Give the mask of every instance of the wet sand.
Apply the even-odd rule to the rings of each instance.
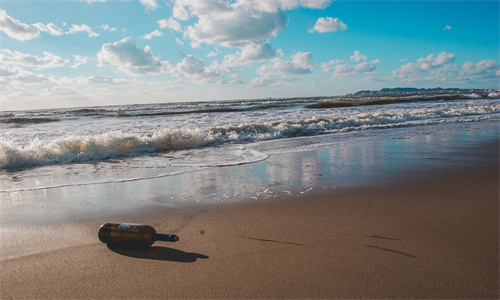
[[[311,190],[295,191],[289,195],[276,193],[276,197],[223,204],[147,205],[128,211],[76,218],[74,212],[63,219],[60,210],[48,211],[58,221],[42,222],[21,214],[14,216],[4,210],[2,224],[2,260],[0,264],[0,295],[2,299],[146,299],[241,298],[459,298],[499,298],[499,154],[498,140],[468,145],[447,154],[446,159],[439,155],[418,157],[411,165],[394,168],[379,166],[362,170],[358,183],[339,185],[335,182]],[[98,225],[108,221],[148,223],[162,233],[176,233],[182,238],[176,243],[159,242],[146,251],[109,248],[97,239]],[[290,155],[273,156],[261,164],[290,164]],[[227,176],[247,166],[217,168]],[[308,157],[311,152],[293,155]],[[88,187],[79,187],[84,194]]]

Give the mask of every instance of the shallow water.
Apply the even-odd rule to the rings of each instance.
[[[407,127],[389,130],[378,129],[291,139],[259,142],[245,145],[258,153],[270,153],[267,158],[258,162],[234,166],[216,167],[207,166],[188,172],[180,172],[176,175],[165,175],[118,181],[100,181],[95,183],[59,185],[48,188],[23,188],[0,192],[1,212],[1,222],[10,224],[17,222],[56,222],[70,219],[75,220],[115,214],[120,215],[125,212],[142,213],[144,208],[159,206],[176,208],[251,201],[271,201],[279,199],[291,200],[306,194],[323,190],[332,192],[336,189],[353,186],[382,185],[401,180],[402,176],[409,181],[423,167],[439,168],[469,163],[478,164],[477,155],[468,158],[469,149],[498,142],[499,132],[498,120],[487,121]],[[47,180],[55,176],[54,182],[60,182],[68,171],[68,166],[50,166],[51,171],[60,169],[61,174],[46,172]],[[84,164],[81,170],[76,168],[74,176],[92,176],[90,168]],[[9,182],[18,182],[19,172],[3,172]],[[35,175],[31,180],[36,184],[38,179]],[[488,163],[485,157],[481,163]],[[118,174],[124,171],[119,167]],[[108,166],[105,171],[111,172]],[[24,178],[21,182],[29,180]]]
[[[308,100],[294,99],[139,105],[34,111],[0,112],[0,191],[18,191],[43,189],[59,187],[135,181],[184,174],[203,169],[251,163],[261,161],[273,154],[289,153],[330,147],[335,145],[373,139],[386,139],[398,135],[401,129],[412,127],[431,128],[439,124],[456,124],[500,119],[500,99],[469,97],[475,99],[419,101],[404,99],[393,104],[317,109],[309,109],[306,105],[333,100]],[[367,98],[350,101],[367,101],[372,98]]]

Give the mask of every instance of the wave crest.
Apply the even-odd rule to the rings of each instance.
[[[49,141],[42,141],[36,138],[26,145],[20,145],[4,137],[0,137],[0,169],[7,169],[29,167],[44,165],[96,162],[112,158],[129,157],[193,148],[197,148],[228,143],[243,143],[295,137],[316,135],[374,128],[384,128],[430,124],[446,121],[453,122],[463,121],[470,117],[497,118],[500,111],[500,105],[496,100],[486,105],[473,105],[469,103],[459,106],[452,106],[448,107],[437,104],[425,107],[409,107],[403,106],[389,110],[375,110],[357,109],[344,114],[320,118],[309,116],[303,119],[289,120],[257,120],[245,123],[236,123],[210,127],[162,129],[152,134],[139,133],[135,134],[113,131],[92,135],[78,136],[74,135]]]
[[[73,136],[57,139],[49,143],[43,143],[37,137],[28,145],[23,147],[4,140],[0,140],[0,167],[4,169],[44,165],[74,163],[93,162],[113,158],[128,156],[134,156],[143,154],[205,146],[208,143],[213,143],[202,130],[194,129],[183,130],[179,129],[164,129],[154,134],[147,136],[139,136],[118,132],[108,132],[92,136]]]

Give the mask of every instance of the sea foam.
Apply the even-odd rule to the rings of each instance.
[[[4,140],[0,140],[0,168],[12,168],[42,165],[89,162],[98,161],[116,157],[131,156],[162,151],[176,150],[204,146],[215,141],[201,130],[163,129],[150,136],[140,136],[114,131],[91,136],[70,136],[56,139],[48,143],[43,142],[36,138],[29,144],[25,146],[20,146]]]
[[[309,109],[302,107],[271,109],[253,109],[246,107],[245,111],[207,112],[207,107],[197,109],[204,112],[189,115],[157,116],[155,107],[117,109],[70,110],[65,113],[59,111],[52,115],[48,112],[21,115],[25,118],[59,118],[61,122],[51,123],[24,123],[24,127],[16,128],[7,128],[7,134],[0,137],[0,169],[7,169],[66,164],[94,162],[117,158],[129,158],[144,155],[159,154],[194,148],[198,149],[226,144],[237,144],[371,129],[378,128],[391,128],[434,124],[446,122],[461,122],[480,119],[498,118],[500,113],[500,101],[493,99],[475,99],[471,100],[415,103],[399,103],[391,105],[341,108]],[[7,121],[21,116],[12,114],[2,116],[4,124],[11,124]],[[121,118],[116,111],[134,116],[134,118]],[[37,126],[38,133],[34,134],[31,126]],[[99,117],[81,114],[100,113]],[[471,94],[471,98],[477,97]]]

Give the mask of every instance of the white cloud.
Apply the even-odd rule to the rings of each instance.
[[[249,42],[257,40],[266,40],[274,36],[280,31],[285,28],[287,19],[282,11],[270,12],[263,11],[252,1],[242,1],[231,3],[227,1],[199,1],[177,0],[174,6],[174,16],[179,19],[184,20],[189,16],[197,16],[198,20],[194,25],[188,26],[184,34],[187,37],[192,41],[191,46],[198,47],[201,43],[212,44],[216,44],[228,47],[240,47]],[[261,1],[256,4],[263,3],[268,1]]]
[[[413,64],[408,64],[399,69],[393,71],[394,76],[385,78],[391,80],[398,78],[403,82],[406,83],[433,84],[440,83],[451,83],[455,84],[460,83],[465,83],[465,78],[460,78],[459,75],[458,65],[452,63],[444,65],[442,67],[431,70],[430,71],[421,69],[419,64],[415,63],[411,63]]]
[[[43,52],[43,57],[23,53],[16,51],[12,51],[8,49],[2,49],[0,52],[0,62],[6,65],[10,65],[33,68],[38,70],[42,69],[51,68],[56,68],[61,67],[68,63],[69,61],[49,52]]]
[[[193,25],[188,26],[184,32],[184,37],[191,39],[191,47],[199,47],[202,43],[218,45],[228,47],[236,47],[243,48],[247,43],[265,41],[270,39],[286,27],[287,17],[284,11],[300,7],[315,8],[324,8],[332,2],[332,0],[275,0],[271,1],[253,0],[218,0],[204,1],[182,0],[174,0],[172,17],[179,20],[187,20],[191,18],[198,18]]]
[[[25,74],[17,76],[16,76],[14,80],[18,83],[22,84],[23,85],[35,85],[46,84],[50,83],[49,79],[48,79],[44,76],[36,74],[34,74],[30,72],[32,74]]]
[[[17,75],[21,69],[22,68],[17,67],[1,66],[0,67],[0,78],[4,78]]]
[[[219,77],[222,73],[216,68],[206,67],[202,59],[195,57],[191,55],[186,55],[181,62],[177,64],[174,71],[176,76],[184,76],[190,78],[194,80],[201,80],[202,82],[206,82],[209,80]]]
[[[89,57],[85,56],[75,55],[73,55],[74,59],[75,59],[73,65],[70,66],[70,67],[75,69],[81,65],[87,63]]]
[[[32,78],[36,78],[35,81],[38,80],[37,84],[44,83],[44,84],[53,83],[61,86],[72,87],[74,88],[77,85],[121,85],[130,84],[134,82],[134,81],[126,79],[115,78],[107,76],[99,75],[93,75],[89,77],[80,76],[76,77],[66,77],[52,76],[34,75],[33,73],[24,71],[26,75],[27,74],[33,74]]]
[[[331,60],[331,61],[322,63],[321,66],[324,72],[333,72],[333,77],[334,79],[338,78],[341,79],[358,74],[372,74],[378,71],[378,65],[381,61],[378,59],[372,60],[369,62],[365,61],[369,58],[364,55],[359,51],[354,51],[353,55],[351,55],[349,61],[340,59]],[[358,64],[351,64],[356,63]]]
[[[146,34],[140,38],[147,39],[152,39],[153,37],[157,37],[162,36],[162,32],[157,29],[152,32],[147,34]]]
[[[0,66],[0,82],[7,87],[10,85],[34,85],[47,84],[51,81],[46,77],[42,75],[38,75],[31,72],[23,69],[19,66],[12,66],[14,67],[6,66]]]
[[[105,43],[97,54],[98,64],[99,67],[107,66],[115,68],[123,72],[133,75],[157,74],[161,72],[166,72],[170,67],[168,62],[162,62],[156,57],[154,57],[149,46],[147,46],[142,49],[138,48],[137,42],[132,37],[128,37],[114,43]]]
[[[178,45],[183,46],[184,46],[184,42],[180,39],[179,38],[175,38],[175,41]]]
[[[420,67],[424,70],[429,70],[440,67],[440,66],[453,62],[455,58],[455,54],[443,52],[440,52],[436,58],[435,59],[433,54],[429,54],[427,57],[418,59],[417,62],[420,63]]]
[[[145,6],[146,9],[149,10],[154,10],[160,7],[157,0],[140,0],[140,3]]]
[[[107,24],[103,24],[105,25],[101,25],[100,27],[105,30],[113,32],[117,30],[115,27],[111,27]]]
[[[130,80],[112,78],[112,77],[100,75],[92,75],[94,76],[84,78],[83,82],[80,83],[83,84],[87,84],[106,85],[120,85],[129,84]]]
[[[62,97],[79,97],[80,95],[78,91],[74,88],[69,86],[64,86],[58,85],[60,86],[49,87],[41,91],[40,96],[45,97],[43,98]]]
[[[423,80],[427,80],[429,82],[443,82],[456,81],[456,79],[459,73],[458,72],[458,65],[454,64],[447,64],[441,68],[437,69],[431,71],[432,76],[426,78],[422,78]],[[418,78],[412,78],[409,80],[414,80]]]
[[[219,55],[220,51],[220,49],[216,47],[215,46],[214,50],[210,51],[207,55],[207,57],[214,57]]]
[[[365,61],[367,60],[367,56],[361,54],[360,51],[354,51],[354,54],[350,56],[350,61],[353,62]]]
[[[42,32],[47,32],[52,35],[59,36],[63,34],[63,30],[52,23],[45,25],[41,23],[36,23],[31,25]]]
[[[16,39],[21,41],[25,41],[30,40],[39,36],[39,31],[35,28],[34,28],[27,24],[23,23],[18,20],[13,18],[7,14],[5,10],[0,9],[0,31],[4,32],[11,38]]]
[[[315,66],[312,60],[312,52],[307,52],[303,53],[299,52],[292,56],[292,61],[286,61],[279,58],[274,59],[271,64],[261,66],[257,71],[260,75],[267,76],[299,75],[310,74],[313,70]]]
[[[448,25],[442,30],[451,30],[452,28],[452,27]]]
[[[371,73],[377,70],[377,66],[376,65],[380,63],[380,59],[376,59],[369,62],[364,62],[354,66],[356,73]]]
[[[377,59],[369,62],[364,62],[359,64],[353,65],[344,64],[333,67],[333,78],[339,78],[341,79],[358,74],[370,74],[376,72],[378,67],[377,66],[381,61]]]
[[[455,55],[451,53],[442,52],[437,55],[431,54],[425,57],[420,58],[414,63],[408,63],[393,71],[394,78],[398,78],[405,82],[418,82],[433,83],[438,82],[461,83],[469,83],[475,81],[488,81],[497,82],[500,75],[500,68],[495,60],[483,60],[477,63],[467,61],[460,67],[454,63]]]
[[[292,56],[292,61],[294,65],[302,69],[311,71],[313,70],[315,66],[313,62],[312,61],[312,53],[310,52],[298,52]]]
[[[216,84],[221,85],[243,85],[246,83],[242,81],[237,79],[234,79],[230,81],[227,81],[222,79],[218,81],[217,80]]]
[[[219,70],[224,70],[230,72],[234,72],[236,67],[251,67],[255,62],[259,62],[269,60],[275,56],[277,52],[268,42],[252,42],[254,43],[249,43],[243,46],[241,50],[234,54],[225,55],[222,64],[215,60],[212,64],[212,67]],[[217,52],[212,53],[217,55],[221,51],[216,48]]]
[[[498,77],[500,76],[500,67],[495,60],[482,60],[481,62],[475,63],[468,61],[463,64],[462,69],[459,73],[460,76],[459,79],[475,80],[480,79],[486,79]]]
[[[183,59],[183,61],[177,64],[177,70],[181,72],[181,73],[194,74],[199,74],[204,72],[205,65],[202,59],[197,58],[191,55],[186,55]]]
[[[44,24],[39,22],[31,25],[31,26],[9,16],[4,10],[0,9],[0,31],[4,31],[9,37],[19,40],[24,41],[30,40],[39,36],[41,32],[46,32],[57,37],[63,34],[72,34],[80,32],[87,32],[89,37],[95,37],[99,36],[99,33],[94,32],[90,26],[84,24],[80,25],[73,24],[66,33],[65,31],[61,28],[52,23]],[[111,31],[116,31],[116,28],[112,28],[106,24],[101,26],[101,28]],[[62,26],[66,26],[65,22]]]
[[[329,72],[333,71],[332,65],[338,65],[347,63],[347,61],[346,60],[338,59],[334,59],[336,60],[331,60],[328,62],[324,62],[321,64],[321,68],[322,68],[324,72]]]
[[[334,0],[300,0],[300,5],[304,7],[318,9],[323,9],[330,5],[333,1]]]
[[[246,7],[254,10],[266,12],[270,13],[274,13],[280,10],[288,10],[293,9],[299,6],[299,0],[283,0],[265,1],[251,0],[243,1],[239,0],[240,4]]]
[[[451,53],[441,52],[435,58],[434,54],[430,54],[426,57],[422,57],[418,59],[416,63],[409,63],[400,67],[392,72],[392,74],[401,78],[413,77],[447,65],[452,63],[455,59],[455,54]]]
[[[311,33],[315,31],[321,33],[340,31],[343,31],[347,29],[347,25],[338,19],[339,18],[326,17],[326,19],[324,18],[318,18],[315,24],[312,29],[311,29],[307,31]]]
[[[80,25],[72,24],[71,27],[66,34],[74,34],[80,32],[84,32],[88,33],[88,36],[91,37],[96,37],[100,35],[100,34],[93,31],[89,26],[84,24]]]
[[[174,5],[172,11],[172,16],[177,19],[182,20],[188,20],[190,16],[189,17],[189,12],[184,1],[180,0],[176,0],[178,1],[174,1]]]
[[[273,84],[277,82],[277,80],[275,77],[267,76],[262,76],[264,77],[255,78],[250,81],[250,85],[249,86],[253,88],[256,87],[268,86]]]
[[[270,45],[272,44],[265,42],[267,43],[250,43],[246,45],[242,48],[241,57],[242,61],[261,61],[270,59],[276,55],[276,50]]]
[[[401,78],[408,76],[414,76],[420,74],[425,73],[425,69],[424,71],[420,66],[420,64],[414,63],[408,63],[395,70],[393,70],[393,74],[398,76]]]
[[[333,0],[274,0],[270,1],[254,0],[239,0],[240,5],[253,9],[266,12],[273,13],[277,12],[279,10],[290,10],[295,9],[299,7],[304,7],[314,9],[322,9],[327,7]]]
[[[212,67],[218,70],[223,70],[229,72],[235,72],[237,67],[245,66],[246,67],[251,67],[253,63],[249,62],[243,62],[240,56],[240,52],[235,54],[224,55],[224,60],[220,64],[217,59],[212,62]]]
[[[181,31],[181,27],[180,23],[176,20],[172,18],[168,19],[164,19],[156,21],[161,29],[168,28],[177,31]]]

